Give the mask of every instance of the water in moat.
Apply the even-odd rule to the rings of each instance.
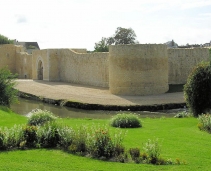
[[[119,113],[131,113],[131,112],[132,111],[112,111],[92,110],[85,110],[59,106],[54,105],[41,102],[42,101],[29,100],[21,98],[19,98],[19,103],[17,104],[13,104],[11,107],[12,110],[17,113],[21,115],[25,115],[25,116],[34,109],[39,109],[51,111],[53,113],[57,116],[64,118],[66,117],[73,118],[84,118],[99,119],[103,119],[110,118],[114,115],[118,114]],[[177,113],[183,109],[176,109],[174,110],[162,111],[154,112],[142,111],[138,111],[132,112],[138,114],[141,117],[172,117]]]

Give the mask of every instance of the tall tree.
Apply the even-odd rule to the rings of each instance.
[[[12,44],[13,42],[14,41],[10,40],[6,37],[0,34],[0,44]]]
[[[118,27],[113,36],[107,38],[103,37],[102,38],[98,43],[95,43],[94,52],[108,52],[109,48],[109,45],[127,44],[136,44],[140,43],[136,40],[136,35],[133,29],[131,28],[126,28]]]
[[[133,29],[131,28],[126,29],[128,28],[126,28],[118,27],[116,31],[115,32],[114,36],[109,39],[111,39],[111,41],[113,37],[113,42],[114,41],[112,44],[118,45],[119,44],[137,44],[140,42],[136,41],[136,35]]]

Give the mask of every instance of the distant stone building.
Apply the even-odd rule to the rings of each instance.
[[[27,54],[32,54],[32,51],[35,50],[40,50],[39,46],[37,42],[20,42],[15,39],[14,41],[14,45],[19,45],[23,46],[25,52],[29,53]]]
[[[208,43],[203,44],[203,47],[211,47],[211,41]]]

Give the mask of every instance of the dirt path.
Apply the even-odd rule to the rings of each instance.
[[[138,105],[147,105],[181,103],[185,102],[182,92],[176,93],[169,93],[157,95],[145,96],[119,96],[111,94],[108,89],[104,88],[74,84],[61,82],[54,82],[29,80],[23,79],[25,80],[18,79],[16,87],[19,91],[31,94],[36,96],[41,97],[58,100],[61,99],[69,100],[84,103],[92,104],[111,105],[125,106]]]

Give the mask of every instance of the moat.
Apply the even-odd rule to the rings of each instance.
[[[17,104],[13,104],[11,107],[12,110],[17,113],[25,116],[34,109],[39,109],[51,111],[53,113],[57,116],[64,118],[65,117],[74,118],[78,118],[97,119],[104,119],[112,117],[112,116],[122,112],[127,113],[131,112],[132,111],[112,111],[92,110],[85,110],[72,108],[61,106],[44,103],[40,101],[30,100],[19,98],[19,103]],[[142,111],[138,111],[132,112],[137,114],[141,117],[172,117],[179,111],[184,110],[182,109],[176,109],[172,110],[160,111],[154,112]]]

